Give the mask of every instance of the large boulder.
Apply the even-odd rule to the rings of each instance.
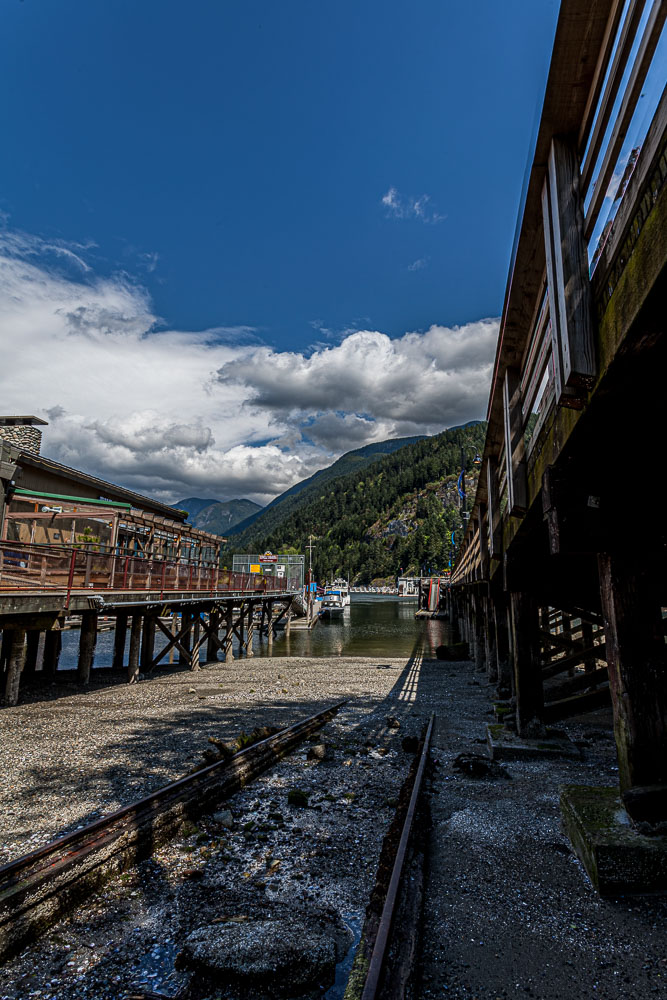
[[[271,995],[296,996],[309,987],[327,986],[333,982],[337,957],[336,940],[314,922],[306,920],[286,920],[267,918],[238,923],[234,922],[218,923],[198,928],[189,935],[179,956],[179,967],[192,969],[216,985],[235,983],[266,989]]]

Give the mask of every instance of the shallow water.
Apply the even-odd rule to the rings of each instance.
[[[334,656],[409,657],[418,645],[422,645],[425,657],[433,656],[436,645],[447,641],[447,623],[443,621],[416,619],[417,601],[364,594],[352,594],[350,607],[346,609],[341,619],[322,619],[310,630],[293,628],[289,637],[279,631],[270,653],[266,639],[254,634],[253,649],[256,656],[286,656],[329,657]],[[79,630],[68,630],[63,633],[63,644],[59,669],[75,669],[77,664],[79,637]],[[113,652],[114,632],[110,631],[98,633],[94,666],[102,667],[111,666]],[[165,646],[167,639],[159,632],[155,644],[156,652]],[[234,655],[238,656],[238,643],[234,639]]]

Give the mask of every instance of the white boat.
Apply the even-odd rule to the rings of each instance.
[[[334,590],[325,592],[321,605],[321,609],[320,613],[322,616],[335,617],[342,617],[345,607],[340,593]]]
[[[330,592],[339,593],[344,607],[349,606],[351,602],[349,582],[341,578],[340,578],[333,581]]]

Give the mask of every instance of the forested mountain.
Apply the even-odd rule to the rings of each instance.
[[[261,506],[248,499],[239,499],[224,501],[196,498],[188,498],[173,506],[177,509],[188,511],[188,521],[199,529],[224,536],[239,522],[262,510]]]
[[[296,484],[276,498],[264,508],[250,515],[236,525],[232,533],[236,535],[246,531],[251,525],[256,524],[256,531],[266,533],[271,531],[293,510],[307,499],[319,495],[323,486],[331,480],[366,466],[382,455],[390,454],[406,445],[422,440],[426,436],[419,436],[388,440],[367,445],[344,454],[330,466],[317,472],[312,476]]]
[[[322,580],[338,575],[350,576],[351,581],[362,583],[403,573],[412,575],[447,568],[451,549],[450,532],[461,535],[461,516],[456,482],[461,468],[461,448],[465,454],[468,507],[472,504],[477,477],[476,455],[483,450],[486,424],[478,423],[414,442],[359,469],[323,483],[315,483],[301,493],[297,502],[284,518],[266,528],[265,515],[229,542],[224,560],[231,560],[232,552],[293,551],[305,552],[309,534],[314,535],[313,564],[316,578]]]

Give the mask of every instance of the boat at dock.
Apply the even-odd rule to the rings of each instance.
[[[322,598],[320,616],[333,618],[342,617],[344,613],[345,607],[342,595],[339,591],[328,590]]]

